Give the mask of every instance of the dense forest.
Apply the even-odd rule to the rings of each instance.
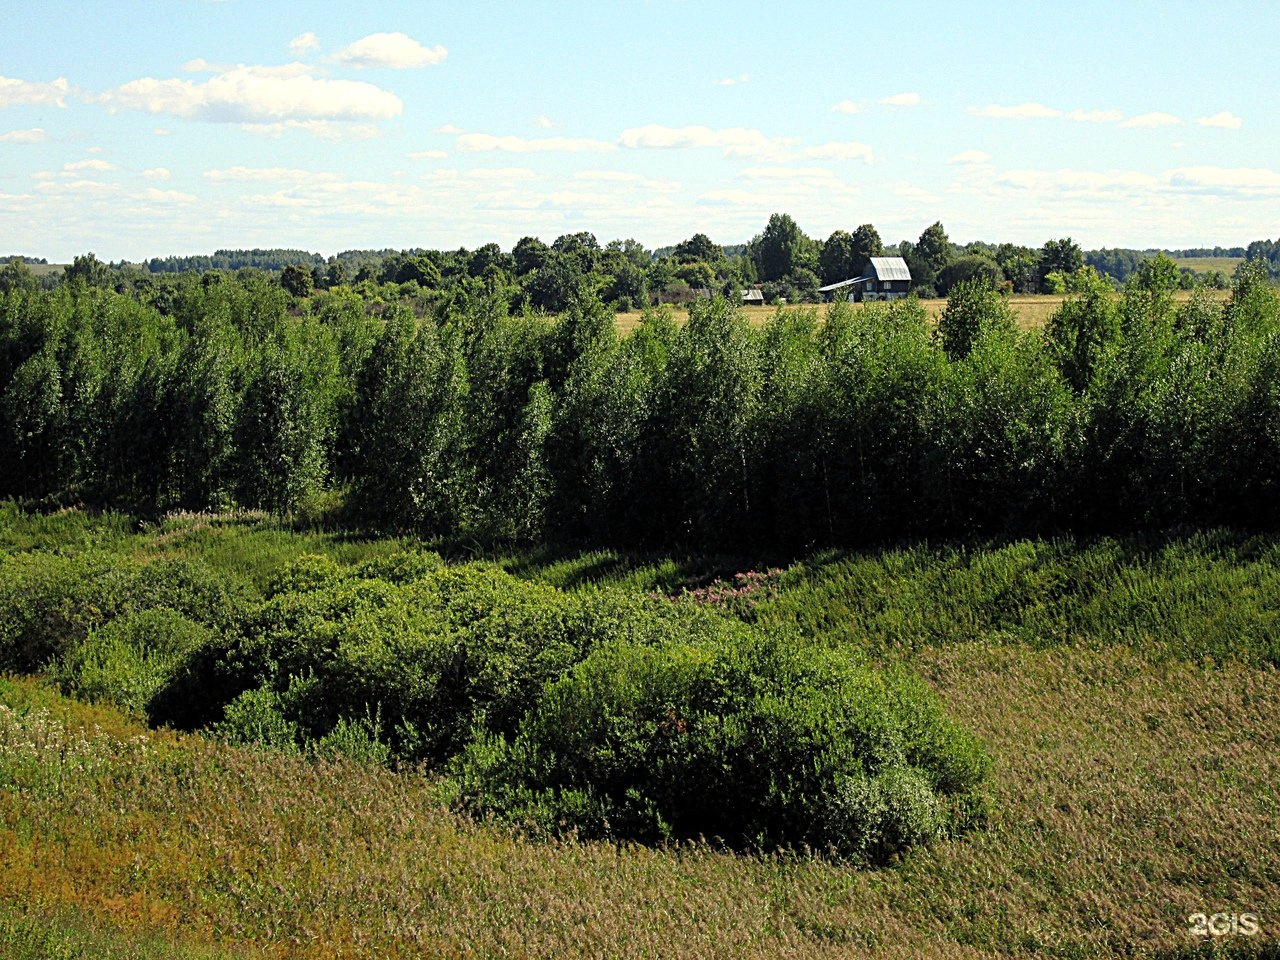
[[[551,540],[763,549],[927,536],[1218,523],[1273,526],[1280,448],[1280,311],[1261,261],[1241,267],[1227,303],[1202,293],[1177,302],[1178,269],[1159,256],[1140,265],[1120,294],[1086,266],[1069,276],[1071,293],[1041,333],[1019,330],[1009,305],[984,274],[956,285],[936,327],[917,300],[829,309],[780,313],[759,330],[726,298],[694,301],[683,326],[665,309],[650,309],[635,332],[620,338],[598,282],[586,271],[567,275],[559,319],[540,313],[520,289],[479,268],[435,298],[386,300],[386,287],[289,288],[261,273],[187,275],[161,288],[115,290],[100,263],[96,278],[77,268],[57,290],[42,290],[18,267],[6,268],[0,316],[0,495],[195,511],[236,505],[288,512],[337,502],[362,522],[438,536],[511,541]],[[595,256],[583,243],[542,255]]]

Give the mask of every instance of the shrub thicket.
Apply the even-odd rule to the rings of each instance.
[[[809,845],[855,860],[879,861],[908,846],[931,840],[968,821],[975,811],[974,792],[985,774],[985,758],[974,743],[945,718],[928,689],[903,675],[878,673],[857,665],[844,655],[748,634],[724,643],[698,644],[670,641],[648,647],[617,641],[599,647],[547,689],[512,738],[476,738],[455,766],[463,800],[473,811],[490,811],[549,832],[572,829],[583,835],[657,841],[704,838],[757,848]]]
[[[399,553],[345,566],[323,556],[303,556],[282,569],[259,598],[246,595],[198,560],[129,560],[123,550],[92,549],[67,557],[35,549],[6,558],[0,580],[0,662],[8,669],[45,669],[67,690],[85,699],[112,702],[154,722],[208,730],[234,742],[377,762],[426,763],[454,771],[459,804],[542,829],[646,841],[714,835],[737,847],[811,846],[854,859],[877,860],[968,823],[986,763],[978,747],[946,719],[928,688],[897,673],[878,673],[842,655],[807,647],[782,630],[765,633],[698,603],[675,603],[603,586],[571,592],[515,577],[490,562],[445,565],[435,553]]]

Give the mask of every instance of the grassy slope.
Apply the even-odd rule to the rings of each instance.
[[[984,738],[995,759],[995,811],[988,829],[911,855],[887,870],[861,871],[796,857],[748,858],[699,847],[669,851],[519,840],[500,828],[468,823],[441,809],[430,777],[235,750],[192,737],[146,733],[111,710],[72,703],[29,681],[1,682],[0,753],[0,879],[0,956],[450,956],[472,949],[480,955],[921,957],[1154,955],[1192,950],[1186,917],[1193,912],[1259,913],[1263,935],[1227,939],[1247,956],[1276,947],[1280,914],[1280,670],[1252,663],[1263,648],[1240,650],[1246,660],[1200,661],[1185,646],[1149,645],[1142,631],[1115,634],[1141,603],[1178,615],[1183,632],[1231,632],[1240,624],[1218,617],[1236,595],[1244,618],[1264,621],[1277,593],[1268,577],[1276,547],[1228,539],[1125,555],[1113,547],[1021,546],[974,552],[963,562],[943,551],[821,559],[778,578],[778,592],[747,615],[799,623],[824,642],[870,642],[875,655],[905,659],[941,692],[955,716]],[[244,556],[262,571],[302,548],[353,559],[385,547],[313,534],[301,541],[268,525],[180,521],[158,538],[109,521],[89,537],[79,518],[65,517],[0,531],[0,546],[22,549],[83,536],[149,554],[179,552],[232,568]],[[1072,630],[1034,644],[1008,625],[1047,623],[1072,571],[1104,569],[1135,588],[1130,601],[1096,608]],[[641,586],[667,584],[683,570],[672,563],[640,569],[608,554],[522,564],[525,574],[562,582],[600,576]],[[932,595],[946,623],[950,604],[964,603],[979,622],[950,632],[927,629]],[[1154,587],[1164,571],[1190,591]],[[915,624],[894,612],[914,609],[923,617]]]

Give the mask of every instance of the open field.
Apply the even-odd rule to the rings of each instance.
[[[918,671],[994,758],[986,826],[908,853],[883,869],[859,869],[800,854],[740,855],[698,844],[673,848],[523,839],[498,824],[477,824],[446,809],[436,774],[227,746],[201,737],[149,731],[113,708],[79,703],[32,679],[0,680],[0,957],[559,957],[1275,957],[1280,933],[1280,671],[1276,671],[1280,543],[1220,533],[1165,541],[1028,541],[955,550],[924,547],[815,557],[775,576],[758,603],[723,607],[765,627],[790,623],[817,643],[851,646]],[[63,513],[25,520],[10,511],[0,552],[112,550],[135,560],[186,559],[253,585],[305,550],[348,565],[407,545],[290,529],[261,519],[180,518],[141,533],[129,518]],[[603,580],[630,591],[666,593],[744,568],[747,561],[545,553],[509,556],[502,564],[523,577],[573,591]],[[1205,943],[1188,931],[1195,913],[1256,914],[1260,931]]]
[[[1013,295],[1008,300],[1018,316],[1019,325],[1026,329],[1040,329],[1044,327],[1052,313],[1060,307],[1066,296],[1053,294],[1034,295]],[[761,326],[780,309],[789,310],[800,310],[812,305],[795,305],[781,308],[765,306],[746,306],[742,308],[745,316],[755,325]],[[626,334],[640,323],[641,313],[637,311],[617,313],[616,320],[619,332]],[[937,319],[946,305],[946,298],[921,300],[931,317]],[[1230,291],[1210,291],[1211,295],[1220,300],[1227,300]],[[1176,295],[1177,301],[1182,302],[1190,298],[1190,291],[1180,291]],[[676,309],[677,322],[682,322],[687,313],[684,309]],[[820,316],[825,315],[825,305],[816,305]]]
[[[1230,278],[1238,265],[1242,262],[1243,258],[1231,257],[1188,257],[1186,258],[1174,258],[1174,263],[1180,267],[1185,267],[1199,273],[1205,273],[1215,270],[1221,271],[1225,275]]]

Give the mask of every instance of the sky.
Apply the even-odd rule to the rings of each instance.
[[[218,248],[294,247],[330,254],[353,248],[459,248],[589,230],[602,241],[633,238],[653,249],[701,232],[724,244],[749,241],[775,212],[789,213],[814,238],[872,222],[887,243],[912,238],[940,219],[953,241],[1009,241],[1034,245],[1069,235],[1086,248],[1235,246],[1280,233],[1279,10],[1274,2],[1021,2],[885,4],[706,0],[604,0],[338,3],[255,0],[47,0],[0,31],[0,251],[63,262],[90,250],[106,261],[211,252]]]

